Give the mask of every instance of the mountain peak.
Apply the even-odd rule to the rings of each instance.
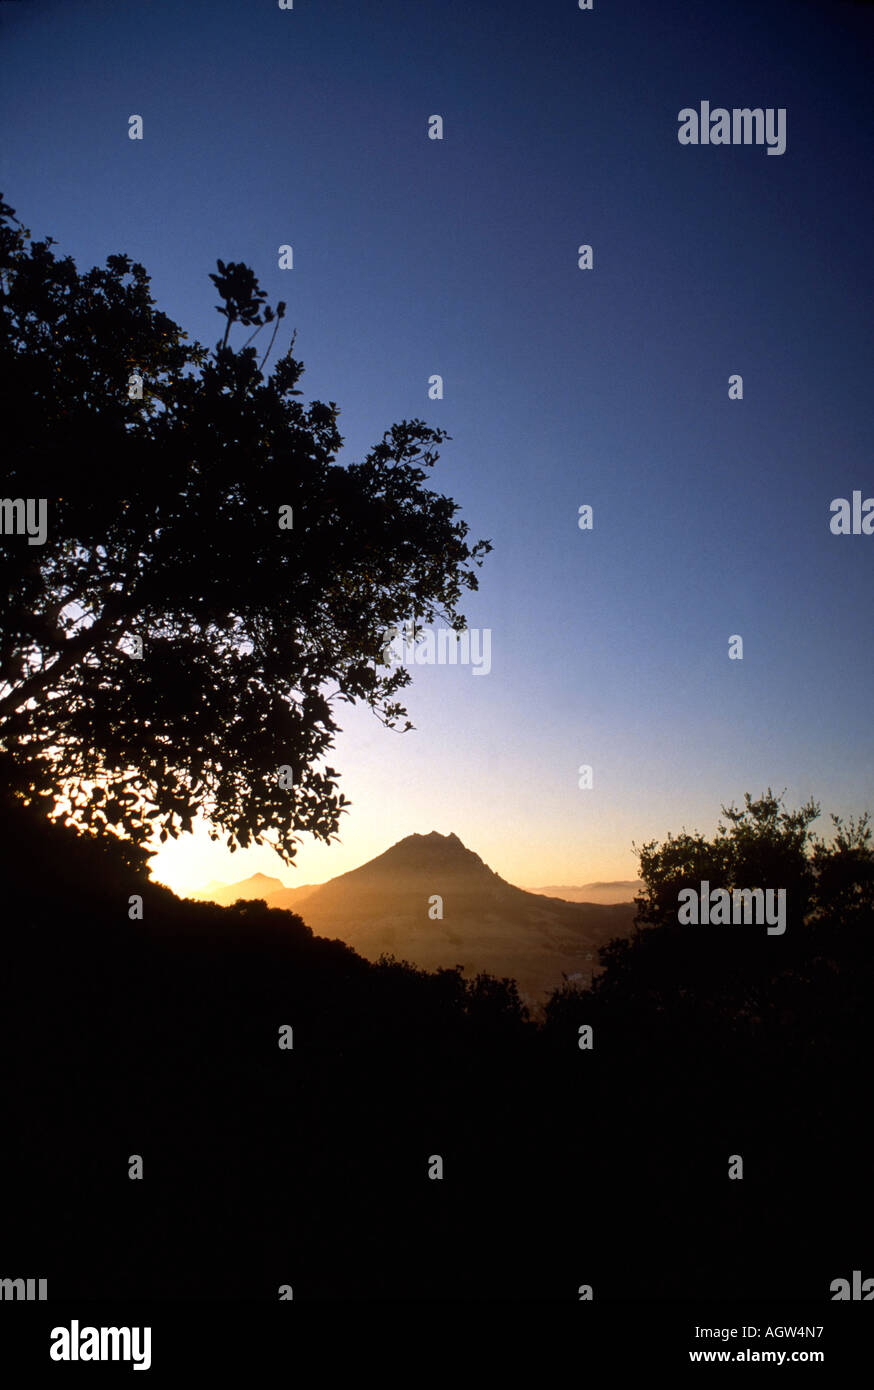
[[[426,834],[415,833],[407,836],[392,846],[388,853],[407,847],[418,850],[441,849],[448,849],[454,851],[462,851],[465,855],[473,854],[455,833],[443,834],[434,830]]]
[[[425,834],[419,833],[409,834],[386,851],[360,868],[342,876],[345,881],[363,875],[390,873],[432,872],[440,869],[449,871],[468,872],[473,869],[490,873],[479,856],[467,848],[456,834],[433,831]]]

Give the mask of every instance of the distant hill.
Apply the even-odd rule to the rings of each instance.
[[[555,885],[533,888],[527,890],[533,893],[572,902],[583,903],[617,904],[631,902],[635,896],[642,892],[644,886],[641,879],[602,882],[596,881],[577,886]]]
[[[231,884],[213,879],[202,889],[189,892],[186,896],[195,901],[213,902],[222,906],[230,906],[240,900],[252,901],[262,899],[270,902],[271,906],[295,910],[297,902],[302,900],[319,885],[302,885],[297,888],[289,888],[278,878],[256,873],[245,879]]]
[[[257,874],[235,885],[210,886],[198,895],[220,903],[263,896],[268,905],[297,911],[318,935],[341,939],[370,961],[386,952],[426,970],[463,965],[468,975],[483,972],[516,979],[521,995],[531,1003],[542,1003],[546,993],[562,984],[562,973],[590,978],[597,965],[598,949],[613,937],[630,935],[635,908],[628,898],[607,903],[566,901],[514,887],[494,872],[454,834],[412,834],[366,864],[319,885],[291,889],[266,876]],[[442,898],[442,918],[431,916],[433,898]]]

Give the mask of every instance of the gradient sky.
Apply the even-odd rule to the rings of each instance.
[[[353,804],[332,847],[306,839],[291,871],[268,850],[231,854],[197,834],[161,850],[152,871],[176,889],[262,870],[301,884],[345,872],[411,832],[454,831],[504,877],[526,886],[635,876],[633,845],[685,827],[713,830],[721,805],[771,786],[846,815],[874,805],[872,537],[831,536],[829,501],[857,490],[874,497],[870,104],[874,11],[846,3],[596,3],[585,13],[571,0],[512,3],[298,0],[290,13],[267,0],[160,0],[120,6],[116,0],[26,0],[0,5],[2,192],[35,236],[53,235],[83,270],[120,251],[146,264],[158,306],[209,347],[223,331],[209,274],[219,257],[251,264],[272,302],[285,298],[306,397],[338,402],[345,460],[359,459],[395,419],[421,417],[450,431],[431,485],[457,498],[472,535],[495,543],[464,611],[470,626],[492,629],[492,673],[422,666],[406,696],[416,733],[390,733],[367,711],[341,706],[344,730],[331,759]],[[757,147],[680,147],[677,113],[705,99],[713,106],[787,107],[788,147],[781,157]],[[295,270],[277,269],[277,247],[293,244]],[[445,400],[427,400],[430,374],[444,375]],[[577,269],[578,244],[594,246],[594,270]],[[594,505],[594,531],[577,529],[580,504]],[[426,138],[430,114],[444,116],[443,142]],[[730,374],[744,375],[744,401],[728,400]],[[128,140],[129,115],[143,115],[145,140]],[[743,635],[744,661],[728,660],[728,636]],[[577,788],[579,764],[593,765],[594,789]]]

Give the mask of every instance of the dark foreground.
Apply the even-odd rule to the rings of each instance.
[[[828,1308],[833,1279],[874,1276],[870,1149],[866,1136],[870,1098],[870,936],[846,938],[844,964],[770,993],[757,1022],[733,1030],[692,998],[669,1018],[659,1009],[660,985],[558,998],[543,1028],[526,1023],[513,990],[487,979],[468,987],[454,971],[428,977],[400,965],[370,965],[342,944],[315,938],[298,918],[253,904],[226,910],[178,901],[120,858],[10,810],[4,820],[3,1032],[1,1278],[46,1277],[51,1299],[278,1299],[283,1285],[299,1300],[529,1299],[576,1301],[587,1284],[595,1299],[810,1299]],[[676,974],[668,940],[652,979]],[[594,1026],[593,1050],[579,1050],[579,1025]],[[143,921],[129,919],[129,896],[143,897]],[[743,1157],[743,1180],[728,1179],[731,1155]],[[281,1026],[293,1029],[293,1048],[278,1047]],[[142,1159],[142,1180],[128,1177],[133,1155]],[[443,1179],[429,1178],[435,1155],[443,1159]]]

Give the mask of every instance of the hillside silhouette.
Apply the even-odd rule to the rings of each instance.
[[[263,897],[269,906],[297,911],[316,933],[342,939],[373,962],[385,953],[401,956],[426,971],[462,965],[468,974],[486,973],[514,978],[525,1003],[536,1010],[561,983],[563,974],[591,977],[601,945],[632,931],[635,908],[631,902],[610,906],[561,902],[514,887],[493,871],[454,834],[412,834],[368,862],[321,885],[284,888],[279,880],[257,874],[239,884],[215,886],[213,900],[228,905],[240,897]],[[440,896],[442,917],[431,916],[433,896]],[[209,885],[197,897],[211,897]]]
[[[866,1266],[871,1240],[865,1100],[870,1064],[872,854],[860,836],[846,833],[831,850],[812,850],[804,912],[778,941],[751,927],[689,934],[656,916],[668,860],[647,850],[638,932],[602,951],[603,970],[589,991],[567,982],[551,998],[542,1025],[530,1022],[511,983],[364,960],[344,943],[317,937],[299,917],[252,901],[227,909],[179,900],[149,880],[146,855],[126,843],[86,838],[6,800],[0,817],[5,899],[2,1007],[10,1066],[3,1078],[4,1263],[49,1278],[50,1297],[264,1298],[289,1283],[296,1299],[576,1299],[579,1285],[592,1283],[597,1298],[760,1297],[827,1299],[830,1280]],[[797,846],[766,809],[731,832],[738,856],[768,844],[787,871]],[[730,1154],[744,1155],[744,1181],[726,1180]],[[428,1162],[437,1153],[445,1163],[443,1181],[428,1180]],[[143,1181],[127,1178],[130,1155],[143,1156]],[[579,1049],[579,1028],[594,1027],[593,1050]],[[293,1028],[293,1049],[277,1047],[280,1026]],[[129,918],[130,895],[142,896],[143,920]]]

